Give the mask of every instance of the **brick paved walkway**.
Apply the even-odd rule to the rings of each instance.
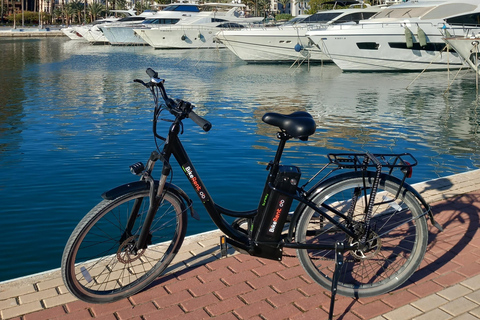
[[[0,301],[1,319],[133,319],[202,319],[214,317],[221,319],[327,319],[329,304],[329,292],[312,281],[294,257],[286,257],[279,262],[238,254],[222,259],[216,259],[217,249],[214,244],[206,263],[197,261],[195,250],[191,248],[188,268],[180,268],[154,283],[145,291],[115,303],[103,305],[95,305],[77,301],[66,292],[57,275],[44,281],[19,280],[12,283],[0,283]],[[416,186],[433,204],[433,209],[437,220],[446,230],[440,234],[433,226],[429,228],[429,243],[425,258],[420,268],[407,283],[391,293],[369,298],[354,299],[336,295],[335,319],[390,319],[480,319],[480,236],[477,231],[479,227],[480,189],[475,183],[480,177],[480,169],[471,173],[441,179]],[[202,247],[208,242],[218,241],[218,235],[198,241]],[[33,289],[27,282],[34,282]]]

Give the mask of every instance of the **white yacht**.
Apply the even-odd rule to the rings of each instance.
[[[200,13],[200,5],[189,3],[174,3],[168,6],[152,15],[146,17],[140,21],[128,23],[122,23],[122,20],[118,23],[101,25],[99,27],[110,44],[115,45],[147,45],[147,42],[133,32],[133,28],[146,29],[162,25],[170,25],[175,24],[182,20],[194,17]]]
[[[305,34],[311,27],[319,25],[342,24],[356,23],[360,20],[369,18],[381,10],[381,7],[368,7],[358,9],[354,8],[344,9],[338,9],[318,12],[312,15],[304,15],[298,16],[280,26],[268,27],[247,28],[240,30],[224,30],[217,33],[216,38],[236,55],[241,59],[249,63],[267,63],[290,62],[299,60],[320,61],[329,61],[328,57],[309,41]]]
[[[128,19],[128,20],[132,19],[136,20],[137,18],[135,10],[111,10],[108,12],[119,14],[122,16],[120,17],[116,17],[112,16],[94,21],[92,24],[77,26],[72,27],[73,31],[79,35],[85,40],[93,44],[102,43],[108,43],[108,40],[104,36],[99,27],[100,25],[104,25],[122,20]],[[139,18],[143,20],[145,18]]]
[[[245,27],[251,24],[262,22],[263,17],[245,17],[244,12],[245,5],[241,4],[213,3],[205,3],[203,11],[194,17],[180,21],[173,25],[165,26],[161,25],[157,27],[149,28],[134,28],[135,33],[150,45],[156,49],[167,49],[171,48],[192,49],[202,48],[202,49],[223,47],[224,46],[215,41],[215,34],[220,30],[233,28],[238,29]]]
[[[480,74],[479,62],[480,60],[480,33],[476,29],[477,33],[473,32],[462,37],[456,37],[448,36],[443,40],[460,55],[467,65],[471,68],[476,72]]]
[[[408,71],[456,69],[462,67],[463,63],[458,53],[448,49],[442,38],[447,34],[458,36],[462,36],[471,28],[467,24],[479,18],[479,8],[480,2],[476,0],[448,0],[440,1],[420,0],[394,5],[378,13],[369,20],[362,21],[356,25],[341,25],[329,26],[306,32],[309,39],[323,51],[344,71],[388,71],[403,70]]]
[[[86,39],[85,39],[72,27],[67,27],[59,29],[66,35],[66,36],[72,40],[79,40],[86,41]]]

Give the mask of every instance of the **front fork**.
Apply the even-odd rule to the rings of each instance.
[[[158,152],[153,151],[150,156],[145,169],[141,162],[130,166],[131,173],[141,176],[140,180],[145,181],[150,184],[150,198],[148,210],[135,246],[137,250],[145,249],[149,243],[150,239],[150,228],[159,206],[163,198],[163,194],[166,181],[171,171],[171,166]],[[140,209],[144,199],[140,198],[135,200],[127,224],[126,229],[119,243],[132,236],[132,231],[139,214]],[[159,160],[163,160],[164,164],[161,177],[160,178],[158,188],[155,188],[155,182],[151,176],[155,163]]]

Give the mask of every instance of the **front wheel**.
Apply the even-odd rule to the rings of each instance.
[[[112,200],[104,200],[92,209],[80,222],[74,230],[65,247],[62,259],[62,275],[65,285],[73,295],[84,301],[94,303],[109,303],[132,295],[143,289],[163,272],[172,260],[182,244],[187,225],[187,218],[185,204],[174,194],[167,191],[160,203],[149,232],[147,247],[142,249],[136,249],[136,242],[141,231],[149,206],[150,199],[148,190],[129,192]]]
[[[307,208],[300,218],[296,231],[296,241],[300,243],[328,245],[338,242],[358,246],[356,250],[346,251],[343,255],[344,262],[340,270],[337,292],[342,295],[354,297],[366,297],[378,295],[391,291],[406,281],[418,267],[425,253],[427,241],[427,224],[421,207],[415,196],[399,184],[397,180],[385,175],[381,176],[370,221],[365,222],[365,210],[371,194],[374,174],[368,174],[363,178],[360,172],[356,177],[350,177],[327,186],[312,199],[324,214],[331,217],[340,224],[351,227],[364,240],[355,240],[311,208]],[[335,260],[335,250],[314,249],[316,250],[297,250],[297,254],[302,265],[312,279],[327,289],[331,289]],[[340,218],[334,212],[350,217],[347,219]]]

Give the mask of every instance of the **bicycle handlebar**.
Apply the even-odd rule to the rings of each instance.
[[[203,118],[198,115],[193,111],[194,105],[188,102],[181,100],[174,100],[169,98],[163,85],[166,80],[158,78],[158,73],[149,67],[146,71],[147,75],[151,78],[149,83],[146,83],[140,80],[136,79],[133,81],[141,83],[148,88],[157,87],[159,88],[161,95],[170,113],[177,117],[185,118],[185,117],[189,118],[206,132],[207,132],[211,129],[212,125],[209,121]]]

